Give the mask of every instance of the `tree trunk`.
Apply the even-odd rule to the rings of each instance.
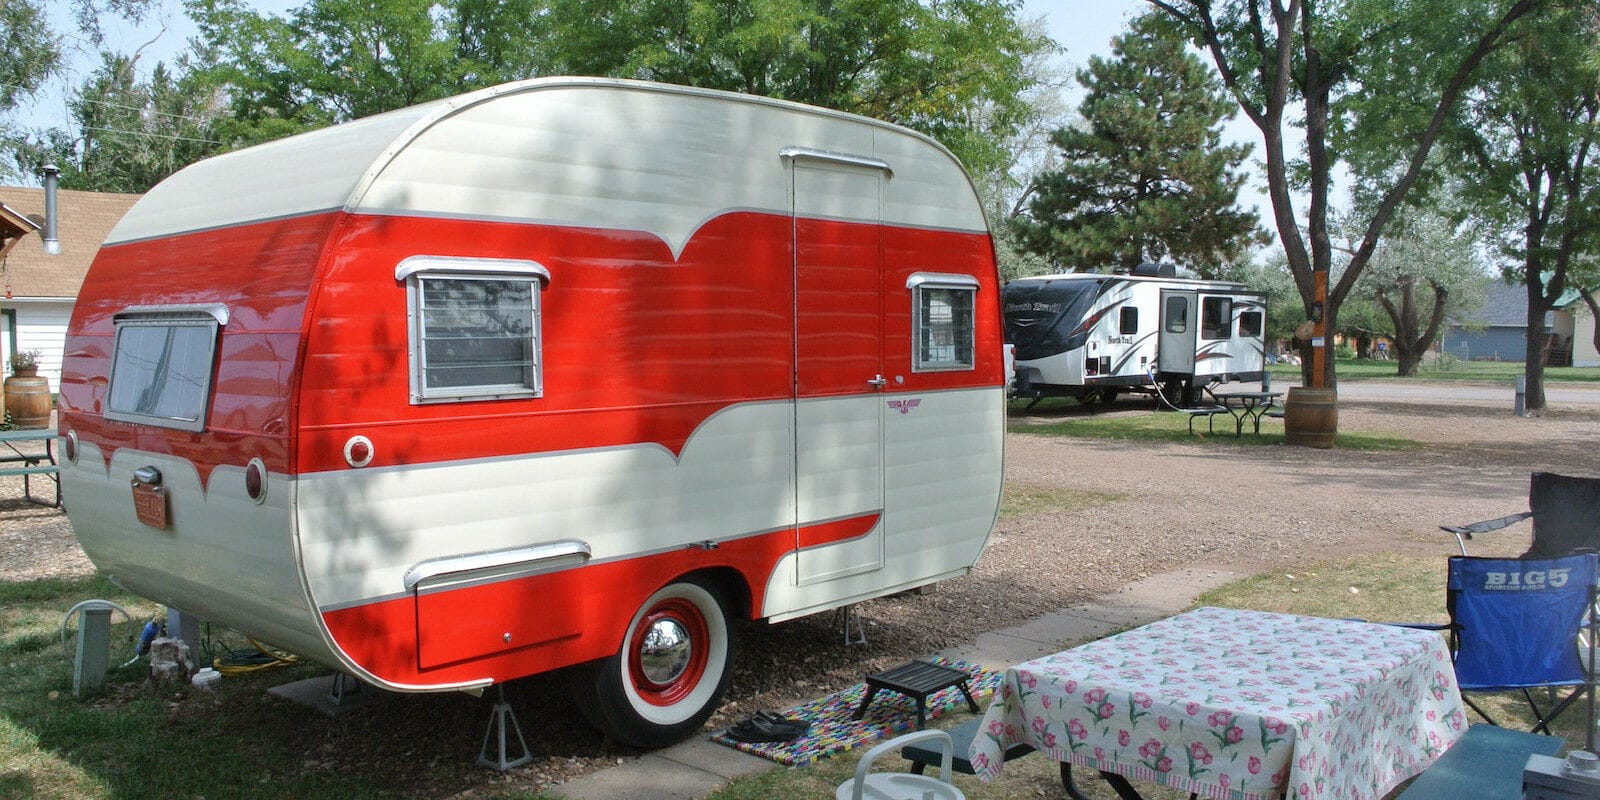
[[[1530,410],[1544,409],[1546,405],[1543,377],[1546,339],[1544,321],[1548,308],[1544,300],[1542,282],[1530,279],[1527,284],[1529,309],[1526,326],[1525,370],[1526,384],[1526,408]],[[1539,274],[1531,270],[1527,274],[1531,276]]]

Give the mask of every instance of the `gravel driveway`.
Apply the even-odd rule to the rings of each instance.
[[[1092,490],[1121,498],[1095,507],[1002,519],[973,575],[941,584],[934,592],[874,600],[857,607],[870,637],[867,645],[842,645],[837,620],[829,613],[778,625],[750,625],[743,632],[730,702],[710,724],[722,725],[757,708],[776,709],[855,683],[868,671],[969,641],[985,629],[1018,624],[1032,617],[1118,588],[1138,578],[1186,566],[1213,566],[1250,573],[1365,552],[1398,552],[1439,559],[1455,546],[1436,526],[1487,519],[1526,509],[1528,473],[1538,470],[1600,476],[1600,392],[1590,392],[1596,403],[1578,403],[1521,419],[1509,414],[1509,400],[1415,399],[1399,403],[1350,398],[1340,404],[1340,430],[1394,433],[1424,443],[1419,449],[1397,452],[1353,452],[1236,444],[1226,435],[1198,444],[1154,444],[1012,434],[1007,441],[1006,472],[1010,484]],[[63,514],[0,499],[0,573],[10,580],[85,573],[92,569],[75,544]],[[593,769],[629,752],[608,746],[546,700],[518,714],[544,717],[528,742],[540,759],[506,777],[534,789]],[[354,763],[387,761],[383,743],[340,742]],[[1103,414],[1146,413],[1152,405],[1124,399]],[[462,712],[464,741],[482,724],[479,711]],[[0,483],[0,498],[20,497],[22,487]],[[1083,412],[1074,410],[1045,415],[1046,420]]]

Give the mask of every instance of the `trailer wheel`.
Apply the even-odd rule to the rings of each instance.
[[[733,639],[724,604],[712,587],[692,579],[669,584],[648,598],[629,623],[619,653],[577,670],[573,689],[578,709],[590,722],[619,742],[646,748],[659,748],[678,742],[698,729],[718,706],[732,671]]]

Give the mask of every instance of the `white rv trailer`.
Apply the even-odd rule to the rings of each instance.
[[[1174,401],[1192,398],[1195,389],[1219,382],[1260,380],[1264,369],[1264,294],[1237,283],[1176,278],[1171,265],[1144,264],[1127,274],[1070,273],[1025,278],[1009,282],[1002,291],[1006,341],[1015,347],[1015,394],[1025,397],[1065,396],[1091,401],[1109,401],[1122,392],[1163,392]]]
[[[911,130],[843,113],[749,96],[611,79],[538,79],[478,91],[215,157],[182,170],[147,193],[113,231],[88,274],[70,324],[60,399],[63,490],[74,529],[94,564],[128,589],[393,690],[466,690],[575,665],[578,706],[618,740],[655,747],[689,735],[714,711],[730,674],[734,617],[782,621],[966,574],[981,554],[999,509],[1005,390],[997,271],[986,221],[968,176],[945,148]]]

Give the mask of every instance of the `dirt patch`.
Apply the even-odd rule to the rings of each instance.
[[[1136,579],[1186,566],[1213,566],[1250,573],[1365,552],[1394,552],[1441,560],[1455,545],[1437,526],[1486,519],[1525,509],[1528,474],[1537,470],[1600,475],[1600,405],[1518,419],[1502,408],[1456,403],[1345,403],[1340,406],[1340,430],[1391,433],[1423,443],[1412,451],[1357,452],[1236,444],[1227,435],[1196,444],[1147,444],[1014,434],[1007,439],[1007,479],[1012,483],[1108,493],[1121,499],[1092,507],[1002,519],[974,573],[926,593],[870,601],[856,608],[867,628],[868,645],[844,645],[836,616],[826,614],[782,624],[744,626],[730,698],[709,725],[720,726],[758,709],[777,709],[857,683],[863,674],[971,640],[983,630],[1019,624],[1039,614],[1110,592]],[[507,691],[536,755],[533,763],[501,776],[470,766],[488,714],[488,703],[456,695],[400,698],[360,717],[327,721],[263,699],[261,713],[295,714],[307,764],[366,775],[406,797],[487,796],[509,786],[537,790],[638,754],[609,744],[580,723],[552,679],[538,678],[512,684]],[[10,581],[90,571],[60,512],[0,500],[0,568]],[[1150,405],[1123,400],[1110,414],[1147,413]],[[1525,547],[1526,527],[1505,537],[1505,549]],[[21,486],[0,482],[0,497],[20,497]],[[1084,413],[1069,409],[1048,418]]]

